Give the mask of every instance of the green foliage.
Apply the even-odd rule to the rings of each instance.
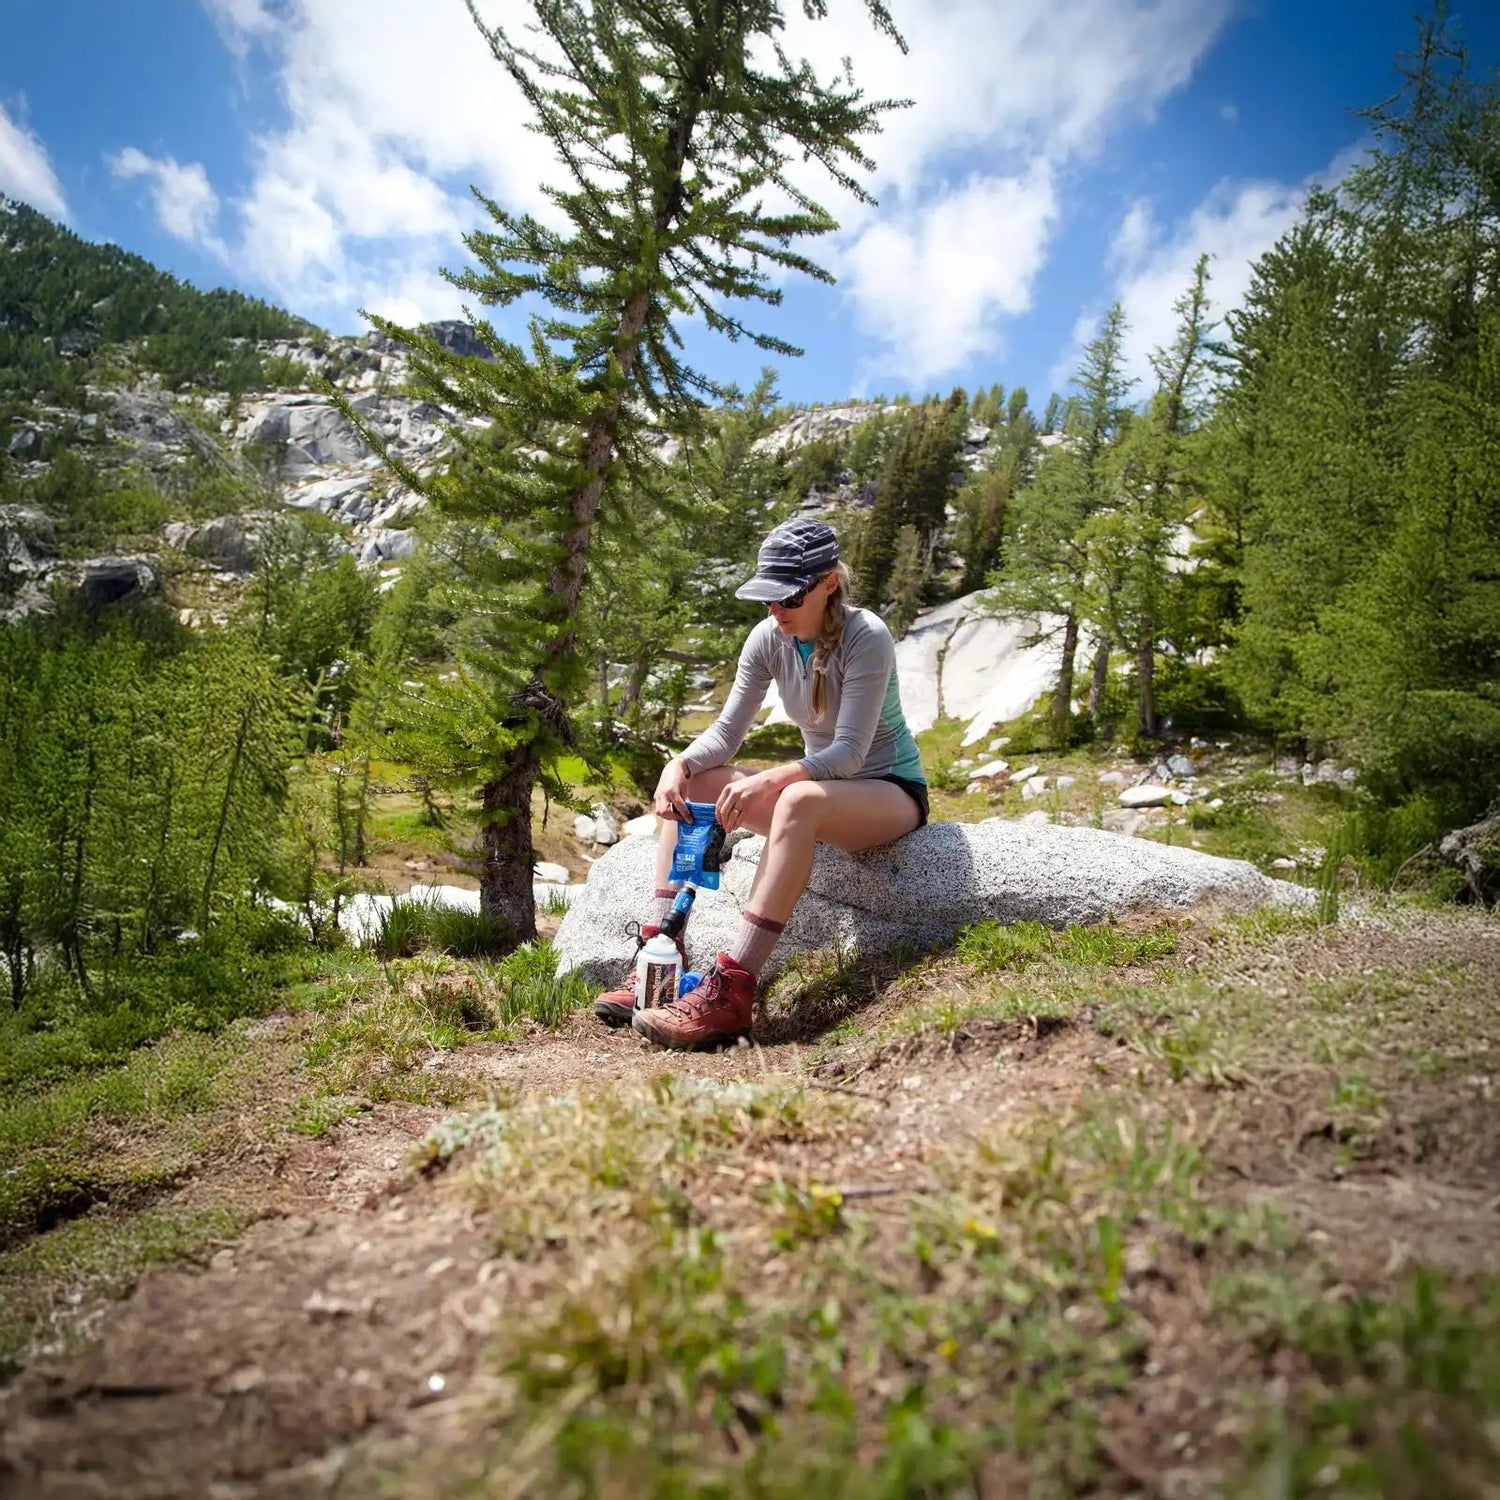
[[[9,812],[0,827],[0,953],[9,975],[11,1004],[19,1005],[39,964],[55,954],[74,975],[86,997],[95,994],[94,976],[152,954],[188,926],[205,935],[266,876],[277,843],[277,814],[306,699],[248,635],[234,630],[183,631],[168,613],[148,604],[94,616],[83,609],[0,629],[0,795]]]
[[[598,707],[599,744],[592,747],[596,758],[626,730],[641,737],[675,733],[677,715],[688,696],[687,674],[731,672],[746,631],[762,609],[733,597],[764,532],[785,516],[786,494],[802,482],[782,455],[755,451],[755,443],[770,430],[775,396],[773,378],[767,371],[747,395],[732,394],[679,449],[662,474],[660,509],[643,496],[640,517],[598,536],[580,618],[580,652],[589,657]]]
[[[500,990],[496,1013],[502,1026],[528,1020],[553,1030],[562,1027],[573,1012],[591,1003],[595,992],[576,970],[561,976],[557,973],[558,955],[549,942],[535,941],[518,947],[497,965],[496,975]]]
[[[510,930],[502,917],[482,910],[472,912],[458,908],[439,906],[430,911],[428,924],[431,944],[437,950],[460,958],[470,958],[503,951],[512,945]]]
[[[1374,1500],[1419,1500],[1438,1495],[1482,1495],[1496,1472],[1494,1425],[1500,1418],[1500,1283],[1484,1276],[1474,1288],[1458,1285],[1426,1268],[1412,1273],[1394,1296],[1383,1296],[1273,1295],[1273,1286],[1237,1286],[1236,1315],[1248,1325],[1263,1352],[1289,1347],[1311,1368],[1295,1401],[1268,1413],[1256,1438],[1255,1454],[1242,1481],[1228,1492],[1237,1495],[1263,1494],[1270,1483],[1287,1495],[1337,1494]]]
[[[1419,791],[1456,795],[1474,813],[1491,797],[1500,772],[1500,717],[1493,691],[1500,650],[1500,603],[1493,584],[1500,561],[1495,472],[1500,409],[1500,303],[1487,224],[1493,215],[1500,145],[1500,80],[1470,76],[1436,22],[1427,26],[1400,95],[1369,113],[1378,148],[1334,195],[1314,194],[1303,221],[1259,263],[1244,308],[1230,316],[1229,373],[1215,434],[1210,495],[1223,548],[1218,571],[1240,561],[1228,678],[1256,719],[1310,739],[1339,742],[1384,781],[1391,797]]]
[[[928,402],[903,414],[880,475],[874,504],[864,521],[851,560],[859,596],[877,608],[895,601],[899,615],[915,613],[907,600],[919,598],[932,568],[932,559],[945,529],[947,504],[953,492],[967,409],[959,391],[942,403]],[[911,534],[902,542],[903,530]],[[893,598],[899,588],[901,600]]]
[[[183,940],[154,955],[115,961],[87,994],[60,962],[44,962],[34,975],[21,1006],[0,1021],[0,1087],[10,1088],[57,1080],[109,1066],[174,1030],[211,1033],[240,1017],[264,1014],[279,988],[302,972],[307,961],[305,937],[293,921],[276,913],[245,911],[206,937]]]
[[[1106,968],[1148,963],[1171,956],[1177,950],[1177,937],[1170,929],[1143,933],[1123,931],[1113,926],[1071,926],[1061,933],[1036,922],[1022,922],[1009,926],[987,920],[963,931],[955,948],[958,958],[982,973],[1022,970],[1041,962],[1086,968]]]
[[[413,957],[431,942],[432,902],[418,898],[395,899],[382,913],[380,921],[370,945],[373,951],[384,960]]]
[[[796,352],[786,341],[750,330],[739,315],[742,302],[777,304],[784,272],[829,278],[799,247],[836,224],[787,174],[793,159],[816,159],[844,189],[865,197],[855,174],[869,167],[861,145],[889,106],[866,100],[847,75],[827,84],[770,43],[785,21],[777,0],[697,14],[631,0],[601,8],[537,2],[532,11],[563,61],[544,61],[506,29],[475,21],[562,163],[562,181],[545,188],[554,210],[546,224],[484,200],[493,225],[466,238],[472,266],[451,278],[476,306],[534,308],[528,340],[514,343],[476,322],[491,361],[457,356],[433,339],[377,319],[378,328],[410,353],[414,385],[467,419],[454,429],[455,458],[446,472],[423,476],[390,459],[401,480],[431,498],[453,569],[444,585],[462,625],[450,643],[458,670],[429,679],[406,705],[404,732],[413,757],[434,784],[480,788],[484,909],[503,915],[518,941],[534,932],[530,793],[547,766],[577,745],[576,710],[587,695],[590,661],[578,631],[587,580],[614,536],[639,537],[682,508],[664,488],[659,436],[688,437],[703,429],[703,397],[723,393],[682,358],[678,320],[696,312],[710,329],[781,355]],[[883,3],[866,0],[877,28],[896,35]],[[649,609],[649,589],[630,599],[637,620]]]
[[[268,383],[259,354],[244,342],[302,337],[309,325],[278,309],[235,291],[203,292],[113,245],[91,244],[26,205],[0,198],[0,399],[0,439],[8,434],[8,416],[38,398],[82,411],[87,398],[84,388],[100,356],[124,342],[135,345],[134,358],[173,387],[206,383],[220,389],[253,389]]]
[[[1098,335],[1087,347],[1075,381],[1081,394],[1069,417],[1064,441],[1038,465],[1035,480],[1012,498],[1007,507],[1001,569],[991,576],[994,609],[1008,617],[1037,621],[1037,640],[1050,633],[1061,637],[1061,663],[1052,698],[1055,738],[1065,745],[1070,738],[1075,657],[1082,625],[1091,620],[1100,634],[1108,637],[1099,598],[1109,593],[1109,577],[1095,574],[1099,559],[1091,557],[1090,526],[1112,509],[1114,498],[1110,450],[1129,422],[1125,399],[1132,382],[1122,372],[1125,319],[1118,304],[1107,313]],[[1044,614],[1057,623],[1044,629],[1040,622]]]

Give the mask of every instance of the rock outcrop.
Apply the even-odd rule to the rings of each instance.
[[[168,545],[224,571],[246,573],[253,571],[277,522],[277,513],[258,511],[249,513],[219,517],[203,523],[173,522],[163,527],[163,536]]]
[[[328,464],[350,464],[370,456],[370,451],[355,426],[323,396],[298,391],[256,403],[235,432],[238,443],[260,445],[276,458],[289,476]]]
[[[925,947],[942,943],[963,926],[987,918],[1009,923],[1030,919],[1058,927],[1142,909],[1184,909],[1206,900],[1243,909],[1265,904],[1308,906],[1315,897],[1300,886],[1270,879],[1246,863],[1088,829],[993,820],[977,824],[937,822],[882,849],[855,856],[820,847],[809,885],[767,967],[767,977],[782,968],[791,952],[843,945],[857,952],[880,952],[901,944]],[[655,841],[628,838],[597,860],[555,939],[563,970],[579,970],[591,983],[610,984],[626,970],[635,949],[625,925],[648,911],[654,875]],[[687,933],[694,963],[704,963],[731,939],[765,841],[753,836],[734,843],[717,892],[701,892]]]

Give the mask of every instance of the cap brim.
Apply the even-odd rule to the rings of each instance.
[[[736,598],[765,603],[778,602],[810,584],[811,579],[779,579],[756,575],[749,579],[735,591]]]

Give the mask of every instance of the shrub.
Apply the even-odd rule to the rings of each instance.
[[[510,944],[510,930],[508,925],[501,917],[481,911],[469,911],[458,908],[437,906],[430,909],[427,918],[429,943],[437,949],[454,956],[471,958],[502,951]]]
[[[387,961],[397,958],[411,957],[427,946],[431,939],[431,925],[434,908],[431,903],[420,899],[395,900],[383,914],[371,946],[380,958]]]
[[[500,986],[499,1019],[502,1025],[528,1018],[551,1029],[559,1027],[571,1012],[590,1002],[593,993],[576,970],[560,977],[557,973],[557,953],[549,942],[539,941],[519,946],[498,965],[497,976]]]

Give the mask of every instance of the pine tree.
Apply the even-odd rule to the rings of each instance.
[[[1158,383],[1145,417],[1126,424],[1112,467],[1113,501],[1088,524],[1089,572],[1100,597],[1091,615],[1105,624],[1108,637],[1135,647],[1139,734],[1149,738],[1158,734],[1155,688],[1158,642],[1167,620],[1169,592],[1179,560],[1171,549],[1191,510],[1196,486],[1192,474],[1190,438],[1202,417],[1201,403],[1208,333],[1208,258],[1203,255],[1196,264],[1192,284],[1174,306],[1179,320],[1172,344],[1150,356]],[[1107,652],[1090,692],[1096,705],[1104,686],[1098,674],[1107,670]]]
[[[924,595],[933,573],[933,543],[925,542],[915,526],[908,524],[901,527],[897,535],[888,589],[889,607],[885,619],[893,635],[900,640],[921,611]]]
[[[1500,718],[1494,687],[1500,654],[1500,552],[1495,473],[1500,414],[1500,279],[1493,231],[1500,203],[1500,77],[1471,78],[1463,54],[1445,35],[1440,6],[1425,25],[1398,94],[1368,113],[1377,148],[1334,194],[1311,194],[1302,220],[1256,265],[1244,306],[1228,315],[1223,390],[1200,473],[1209,501],[1209,559],[1193,578],[1209,614],[1215,597],[1231,612],[1224,674],[1256,721],[1310,742],[1336,743],[1366,766],[1366,786],[1391,799],[1418,798],[1423,818],[1459,822],[1481,811],[1500,782]]]
[[[850,557],[859,597],[878,607],[885,597],[895,554],[896,539],[909,498],[917,483],[917,459],[922,430],[922,408],[902,413],[897,436],[880,475],[873,505],[860,525],[857,545]]]
[[[1010,505],[1002,567],[995,577],[994,607],[1007,616],[1037,619],[1040,639],[1053,634],[1060,642],[1059,670],[1053,692],[1054,735],[1060,745],[1069,741],[1076,652],[1083,626],[1098,615],[1098,591],[1090,570],[1089,525],[1111,502],[1109,456],[1128,414],[1126,399],[1131,383],[1120,367],[1126,320],[1118,303],[1105,316],[1099,334],[1088,344],[1075,381],[1079,394],[1070,400],[1068,439],[1039,464],[1035,481],[1015,496]],[[1041,630],[1043,616],[1056,621],[1055,626]]]
[[[683,361],[674,318],[695,313],[711,329],[785,355],[797,352],[784,341],[751,331],[734,309],[738,301],[779,302],[777,279],[786,270],[830,279],[798,246],[835,225],[790,175],[793,160],[810,158],[846,189],[863,198],[855,173],[870,166],[861,145],[890,105],[867,100],[848,77],[826,83],[776,46],[785,23],[779,0],[591,0],[531,0],[541,40],[534,51],[471,12],[561,164],[565,183],[547,189],[556,217],[546,224],[483,199],[494,225],[465,239],[477,265],[452,279],[479,303],[502,307],[533,299],[541,304],[525,347],[475,323],[494,360],[462,360],[427,338],[377,319],[377,326],[410,351],[416,380],[462,415],[488,420],[488,432],[458,428],[459,457],[443,476],[400,475],[464,528],[461,563],[472,604],[456,680],[431,688],[421,709],[433,765],[454,780],[478,783],[483,837],[482,906],[520,942],[534,933],[530,796],[543,768],[575,739],[569,707],[584,695],[588,664],[578,649],[577,618],[598,532],[659,491],[651,430],[693,430],[715,384]],[[874,25],[900,42],[882,0],[866,0]],[[789,200],[786,209],[766,208],[766,198]]]

